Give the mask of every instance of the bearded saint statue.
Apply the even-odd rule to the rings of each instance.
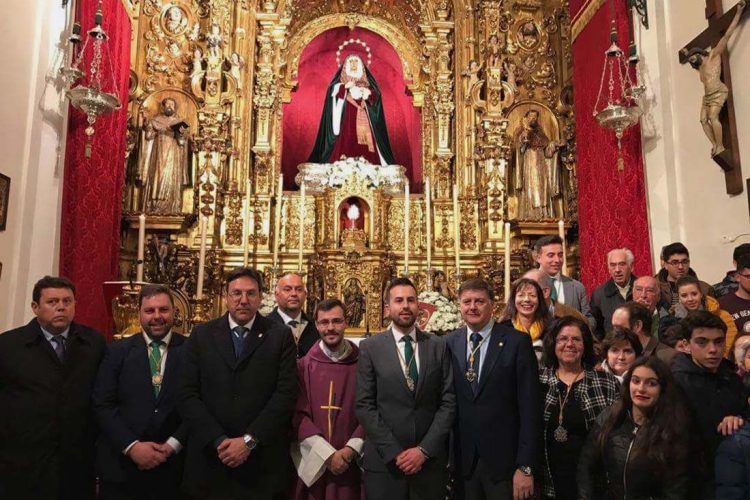
[[[308,160],[311,163],[330,163],[340,160],[342,155],[350,158],[363,157],[372,164],[385,166],[395,163],[387,133],[386,121],[379,88],[374,78],[358,55],[349,55],[341,65],[327,88],[322,116],[313,150]]]

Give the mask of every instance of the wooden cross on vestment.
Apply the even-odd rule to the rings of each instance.
[[[339,411],[343,408],[334,405],[335,401],[335,396],[333,391],[334,387],[333,381],[331,379],[329,386],[329,393],[328,404],[320,407],[320,409],[327,410],[328,441],[331,442],[332,438],[332,429],[333,425],[332,416],[332,411]]]
[[[714,161],[724,170],[727,194],[734,195],[742,193],[743,185],[738,137],[733,103],[732,86],[728,51],[724,51],[721,56],[722,80],[729,89],[728,97],[719,116],[722,127],[723,142],[726,149],[721,153],[713,156]],[[702,48],[715,47],[731,23],[738,8],[735,4],[727,13],[723,13],[722,0],[706,0],[705,15],[710,26],[680,50],[678,54],[680,63],[685,64],[688,60],[688,52],[694,48]],[[746,7],[739,22],[750,16],[750,9]]]

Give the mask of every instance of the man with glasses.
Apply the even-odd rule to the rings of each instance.
[[[91,394],[98,367],[106,349],[104,338],[96,331],[73,321],[75,314],[75,286],[68,278],[46,276],[37,282],[33,289],[31,306],[35,318],[25,325],[0,335],[0,497],[4,500],[40,499],[85,500],[95,498],[94,448],[96,427],[91,402]]]
[[[735,277],[738,287],[733,293],[729,293],[719,298],[719,302],[721,309],[725,310],[731,314],[735,322],[738,333],[738,337],[742,335],[750,335],[750,253],[738,257],[737,262]]]
[[[361,496],[361,472],[357,463],[363,448],[364,432],[354,413],[356,374],[359,351],[356,345],[344,338],[346,323],[343,303],[337,299],[327,299],[320,302],[315,309],[314,318],[320,340],[312,346],[306,356],[298,361],[298,373],[301,389],[293,422],[293,431],[296,442],[292,448],[292,456],[298,475],[294,499],[299,500],[359,500]]]
[[[286,499],[289,461],[289,430],[298,392],[295,343],[288,327],[277,324],[257,313],[261,303],[262,281],[260,274],[252,268],[239,268],[229,273],[224,283],[224,299],[228,312],[221,317],[195,327],[186,343],[181,385],[178,392],[178,410],[189,426],[183,487],[192,497],[204,499]]]
[[[662,268],[655,277],[659,280],[661,291],[662,300],[669,306],[675,305],[678,301],[678,296],[676,288],[676,281],[681,277],[688,275],[697,276],[695,272],[690,266],[690,261],[688,249],[681,242],[675,242],[663,247],[660,255]],[[700,288],[703,295],[707,295],[714,296],[714,289],[707,283],[700,280]]]

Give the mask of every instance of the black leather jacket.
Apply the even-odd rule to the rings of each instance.
[[[689,473],[685,470],[676,470],[677,465],[672,465],[667,474],[660,474],[641,453],[639,459],[633,460],[634,450],[650,445],[639,438],[637,429],[630,417],[625,418],[621,424],[609,433],[602,453],[598,443],[601,427],[608,417],[612,409],[608,409],[600,415],[591,431],[580,455],[577,479],[580,499],[585,500],[617,499],[638,500],[652,499],[669,500],[681,500],[688,497]]]

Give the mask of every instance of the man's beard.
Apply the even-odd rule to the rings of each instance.
[[[394,324],[400,328],[406,330],[410,329],[416,322],[416,315],[411,315],[411,319],[407,320],[402,319],[400,315],[396,315],[396,316],[391,318]]]
[[[531,129],[537,129],[539,125],[537,120],[534,120],[530,122],[529,121],[529,125]]]
[[[163,110],[163,114],[166,116],[170,117],[174,115],[175,114],[175,110],[171,108],[166,108]]]

